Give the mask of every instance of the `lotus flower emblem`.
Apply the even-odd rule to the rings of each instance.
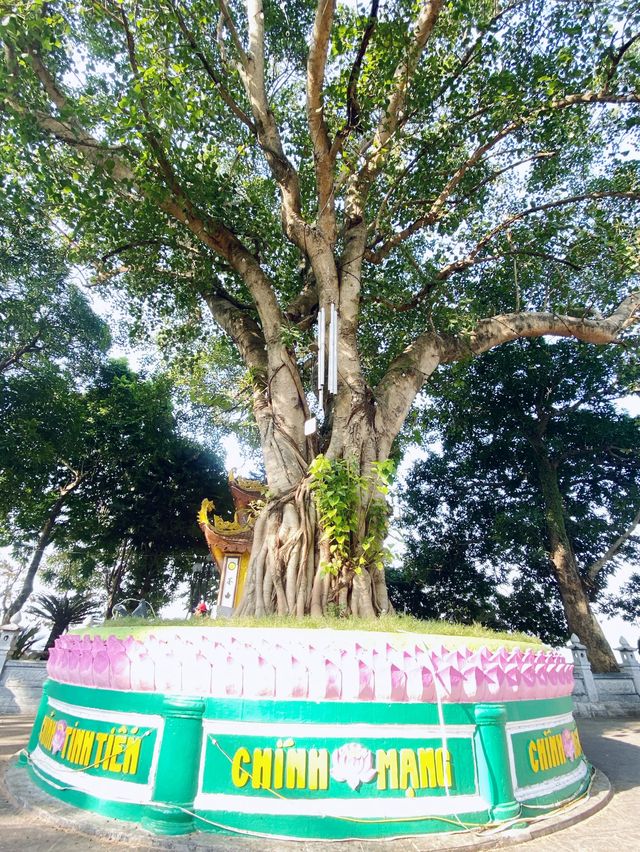
[[[68,726],[66,720],[59,720],[56,724],[55,732],[52,739],[51,746],[51,751],[53,755],[61,751],[65,741],[67,728]]]
[[[331,777],[338,782],[346,782],[354,792],[362,783],[369,783],[376,777],[377,771],[373,766],[373,755],[371,751],[358,743],[352,742],[344,745],[334,751],[331,757]]]
[[[570,729],[565,729],[562,733],[562,739],[564,751],[567,759],[572,760],[575,758],[575,745],[572,733]]]

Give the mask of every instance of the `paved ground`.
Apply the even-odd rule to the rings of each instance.
[[[374,843],[304,843],[237,838],[224,838],[202,835],[193,838],[157,839],[129,825],[62,808],[55,810],[55,801],[45,796],[47,811],[40,808],[38,795],[24,783],[24,773],[13,767],[10,757],[26,744],[32,721],[30,717],[0,717],[0,778],[7,778],[8,789],[0,784],[0,852],[121,852],[125,849],[150,850],[170,850],[176,852],[267,852],[317,852],[327,846],[333,852],[427,852],[433,850],[469,849],[480,840],[483,850],[502,849],[505,845],[527,852],[601,852],[612,849],[616,852],[638,852],[640,848],[640,719],[582,720],[579,725],[585,752],[595,766],[602,770],[611,781],[614,796],[597,813],[563,830],[524,842],[518,842],[509,836],[454,836]],[[583,805],[565,818],[565,825],[588,807],[604,803],[608,796],[606,779],[600,778],[595,787],[595,797],[589,805]],[[17,798],[28,799],[28,808],[23,811],[11,802]]]

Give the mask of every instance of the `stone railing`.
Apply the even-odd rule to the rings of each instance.
[[[19,628],[13,624],[0,626],[0,715],[27,714],[35,713],[40,702],[43,683],[47,676],[45,662],[37,662],[15,661],[9,658],[17,637]]]
[[[574,685],[573,696],[576,715],[585,717],[608,716],[640,715],[640,666],[634,649],[624,637],[620,637],[620,644],[616,649],[620,656],[620,672],[611,674],[594,674],[587,658],[585,645],[581,644],[577,636],[573,634],[568,644],[574,660]]]

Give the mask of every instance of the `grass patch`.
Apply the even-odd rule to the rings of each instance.
[[[544,645],[539,639],[523,633],[498,632],[478,624],[466,625],[437,620],[424,621],[407,615],[394,614],[386,617],[370,619],[329,617],[320,619],[306,618],[299,620],[294,618],[273,616],[262,618],[212,619],[151,619],[123,618],[108,621],[101,625],[77,629],[71,632],[104,637],[111,635],[121,638],[128,636],[140,637],[155,632],[160,628],[211,628],[298,629],[327,629],[362,632],[408,633],[442,637],[443,643],[452,646],[465,644],[470,647],[486,646],[490,647],[509,646],[540,648]]]

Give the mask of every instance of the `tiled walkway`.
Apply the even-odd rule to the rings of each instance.
[[[10,757],[26,743],[32,720],[27,717],[0,717],[0,776],[4,777],[7,770],[9,791],[0,785],[0,852],[121,852],[125,849],[150,850],[170,849],[180,852],[316,852],[326,848],[337,852],[424,852],[472,846],[475,838],[464,836],[432,837],[374,843],[301,843],[237,837],[225,838],[197,834],[191,838],[157,839],[128,824],[105,819],[57,805],[55,801],[35,790],[25,779],[25,772],[12,768]],[[527,852],[640,852],[640,719],[616,719],[612,720],[584,720],[579,723],[584,750],[591,762],[609,776],[614,792],[612,800],[597,813],[573,826],[525,843],[516,842],[511,838],[482,839],[482,850],[501,849],[506,845]],[[27,810],[20,810],[10,803],[10,797],[28,801]],[[40,807],[40,800],[46,802],[46,813]]]

